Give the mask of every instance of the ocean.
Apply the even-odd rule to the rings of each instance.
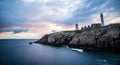
[[[120,54],[116,53],[108,52],[97,52],[89,51],[85,51],[81,49],[70,48],[66,46],[64,47],[56,47],[45,45],[35,43],[31,44],[29,44],[29,42],[33,42],[37,40],[34,39],[1,39],[0,42],[0,65],[120,65],[117,63],[120,63]]]

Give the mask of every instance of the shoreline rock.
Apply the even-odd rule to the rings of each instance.
[[[66,31],[58,32],[50,34],[47,34],[45,35],[40,39],[35,42],[36,43],[51,45],[59,46],[63,45],[67,45],[71,47],[86,49],[95,50],[95,49],[102,50],[119,50],[120,48],[120,23],[115,23],[117,24],[111,24],[107,26],[103,27],[86,30],[72,31]]]

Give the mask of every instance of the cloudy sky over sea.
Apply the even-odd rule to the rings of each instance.
[[[99,23],[100,21],[100,12],[103,12],[105,20],[105,24],[107,25],[113,23],[120,23],[120,0],[0,0],[0,39],[19,39],[26,38],[24,39],[32,38],[30,39],[35,38],[33,39],[39,38],[45,34],[59,31],[68,30],[74,30],[75,28],[74,24],[78,23],[80,27],[94,23]]]

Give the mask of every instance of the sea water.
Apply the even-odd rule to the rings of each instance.
[[[11,39],[7,40],[9,39],[3,40],[1,38],[0,43],[0,65],[120,65],[118,64],[120,61],[120,54],[117,53],[99,52],[85,51],[81,49],[78,49],[66,47],[56,47],[45,45],[33,43],[34,44],[29,44],[29,42],[33,42],[37,40],[25,39]]]

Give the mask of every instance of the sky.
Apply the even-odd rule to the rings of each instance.
[[[38,39],[42,37],[43,35],[52,33],[60,31],[70,30],[74,30],[75,28],[75,24],[78,23],[79,25],[79,29],[84,26],[90,25],[94,23],[100,23],[100,13],[102,12],[104,16],[105,24],[106,25],[108,25],[114,23],[120,23],[120,0],[0,0],[0,39]]]

